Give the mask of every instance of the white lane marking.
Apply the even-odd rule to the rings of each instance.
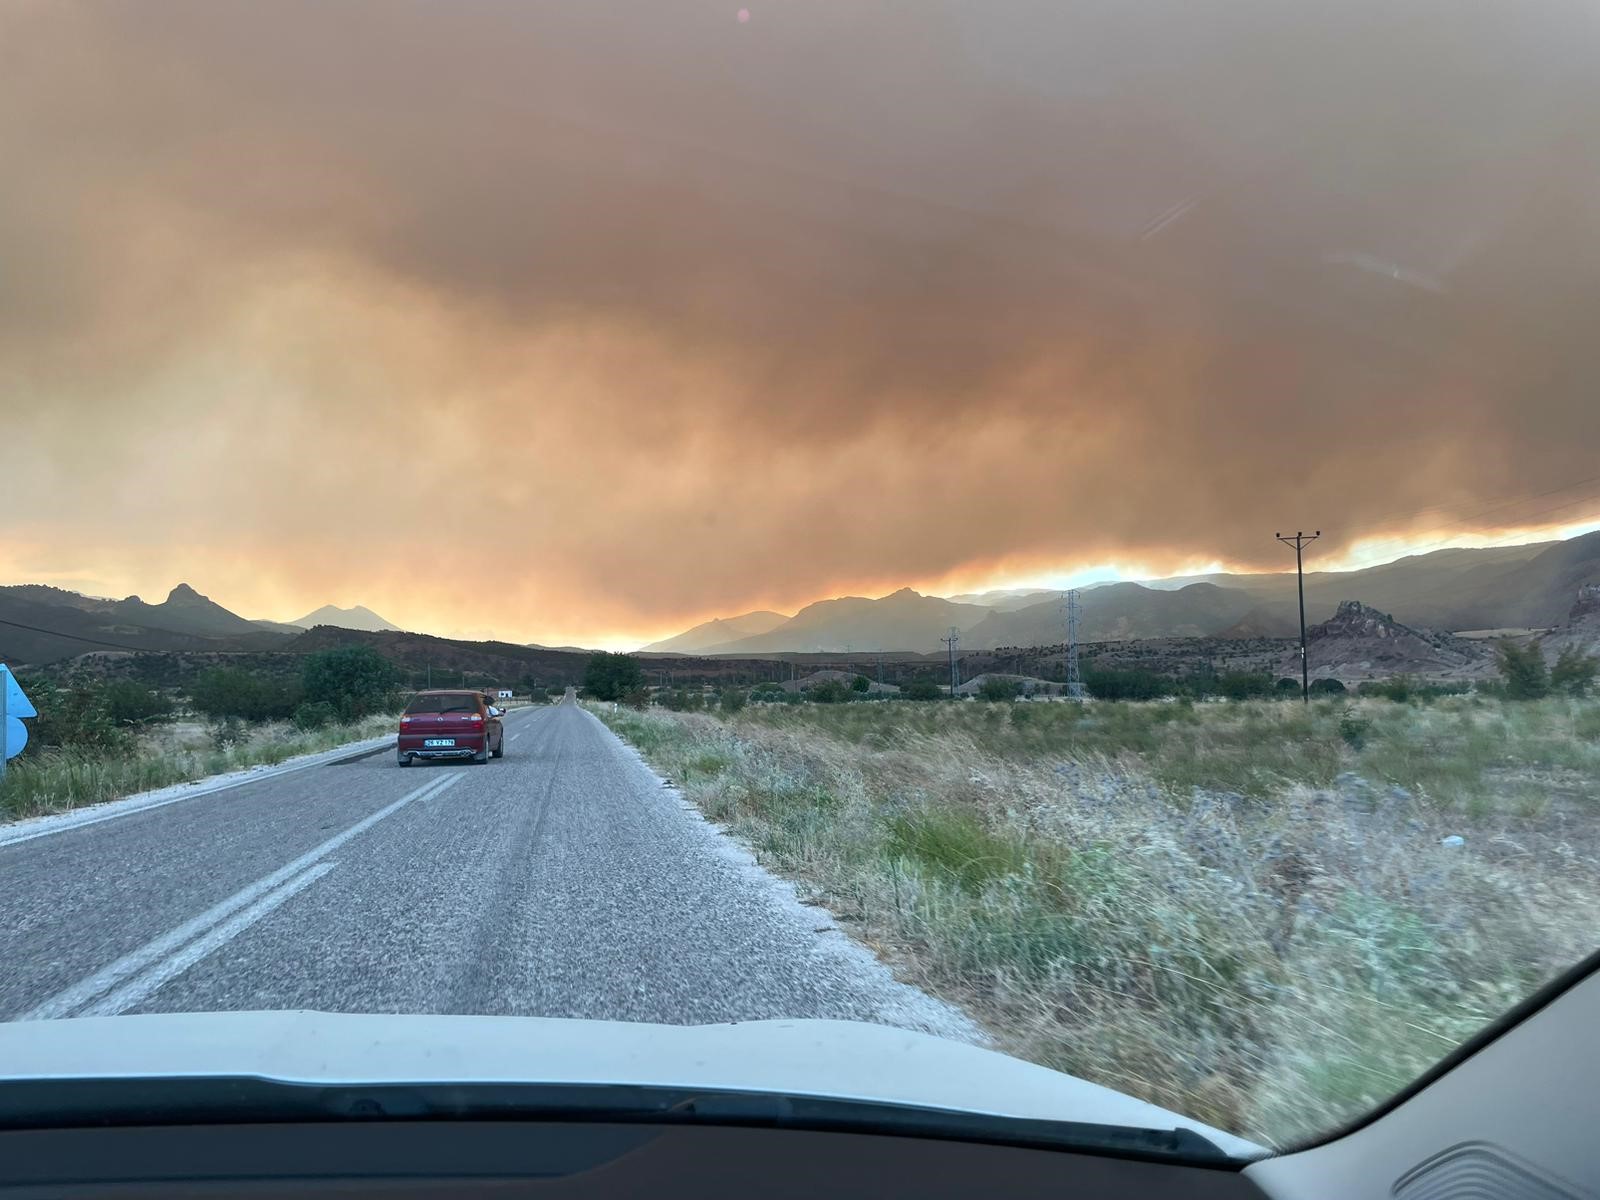
[[[336,863],[321,862],[263,896],[247,908],[231,917],[114,991],[79,1011],[76,1016],[114,1016],[145,1001],[166,983],[209,955],[334,868]]]
[[[197,785],[180,784],[157,791],[154,798],[127,797],[60,814],[52,814],[25,821],[6,831],[0,831],[0,847],[17,844],[120,818],[324,765],[330,758],[358,751],[364,743],[352,743],[318,754],[313,760],[265,769],[250,768],[247,773],[210,783],[201,782]],[[163,793],[183,789],[176,794],[168,796]],[[389,735],[384,736],[368,742],[384,741]]]
[[[422,786],[343,831],[279,869],[249,885],[184,924],[134,950],[16,1018],[20,1020],[42,1020],[63,1017],[94,1002],[99,997],[213,929],[236,912],[261,899],[361,833],[417,799],[438,794],[465,777],[460,774],[451,774]]]
[[[508,740],[511,741],[515,741],[520,734],[520,732],[511,734]]]

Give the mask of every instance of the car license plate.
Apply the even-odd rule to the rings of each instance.
[[[424,740],[424,748],[449,747],[455,747],[455,738],[430,738]]]

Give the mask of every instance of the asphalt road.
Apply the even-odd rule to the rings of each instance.
[[[506,757],[486,765],[436,764],[400,770],[389,752],[351,763],[317,766],[0,846],[0,1018],[38,1019],[134,1012],[304,1008],[334,1011],[566,1016],[690,1024],[768,1018],[824,1017],[878,1021],[956,1037],[975,1036],[960,1014],[905,986],[836,927],[826,910],[806,906],[693,811],[599,721],[571,701],[512,712],[506,719]]]

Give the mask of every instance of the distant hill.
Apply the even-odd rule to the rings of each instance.
[[[291,640],[286,635],[269,631],[213,602],[184,583],[179,585],[159,604],[148,604],[135,595],[122,600],[107,600],[40,585],[0,586],[0,659],[38,665],[98,650],[115,649],[250,651],[276,649]]]
[[[1205,637],[1233,624],[1257,607],[1257,601],[1245,592],[1200,582],[1171,592],[1131,583],[1118,583],[1082,591],[1078,638],[1084,642],[1173,637]],[[1005,646],[1043,645],[1065,640],[1065,614],[1060,595],[1014,612],[994,612],[962,635],[962,649],[987,650]]]
[[[289,623],[304,629],[310,629],[318,625],[327,625],[345,629],[373,632],[384,631],[399,631],[397,627],[366,607],[360,605],[349,608],[341,608],[331,605],[324,606]]]
[[[953,603],[974,604],[1000,611],[1012,611],[1028,607],[1041,602],[1047,598],[1060,596],[1060,590],[1037,588],[1007,589],[957,595],[945,597]]]
[[[923,651],[937,648],[950,627],[969,629],[991,613],[990,609],[977,605],[959,604],[905,588],[881,598],[849,597],[822,601],[806,606],[791,619],[763,634],[706,648],[705,654],[745,654],[798,651],[861,649]]]
[[[641,647],[642,652],[673,652],[691,654],[704,652],[708,648],[767,633],[791,619],[782,614],[766,610],[759,610],[728,618],[717,618],[695,626],[677,635]]]
[[[1355,596],[1409,625],[1449,631],[1517,627],[1550,627],[1563,621],[1579,586],[1600,580],[1600,532],[1561,541],[1504,547],[1449,549],[1411,556],[1380,566],[1345,572],[1308,572],[1305,577],[1307,620],[1314,623],[1329,619],[1343,599]],[[1295,576],[1290,572],[1279,574],[1213,574],[1199,580],[1250,593],[1262,603],[1264,617],[1298,621]],[[1182,581],[1170,580],[1149,585],[1167,587]]]

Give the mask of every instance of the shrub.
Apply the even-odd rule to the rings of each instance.
[[[859,694],[867,694],[870,690],[870,681],[864,676],[860,675],[856,675],[851,681],[849,686],[852,692]]]
[[[322,728],[335,721],[336,715],[334,707],[326,701],[309,701],[299,705],[294,711],[292,719],[296,727],[304,732]]]
[[[647,688],[639,687],[628,691],[622,697],[622,702],[633,708],[642,710],[650,704],[650,694]]]
[[[1361,716],[1352,708],[1346,708],[1341,714],[1338,727],[1340,736],[1345,743],[1355,750],[1363,749],[1372,725],[1370,720]]]
[[[912,681],[904,688],[902,693],[907,699],[915,701],[929,701],[938,700],[943,696],[943,692],[938,684],[928,678],[919,678]]]
[[[1334,678],[1324,678],[1311,681],[1309,687],[1310,695],[1331,695],[1345,693],[1347,689],[1343,682]]]
[[[1568,647],[1560,652],[1556,662],[1549,672],[1549,687],[1552,692],[1580,697],[1587,695],[1593,685],[1600,663],[1595,657],[1585,655],[1575,647]]]
[[[390,703],[399,682],[399,673],[395,665],[367,645],[350,645],[308,654],[302,668],[302,685],[306,701],[327,703],[345,720],[352,720],[381,710]]]
[[[746,694],[738,688],[727,688],[722,691],[719,700],[720,707],[723,712],[731,713],[741,711],[746,705]]]
[[[110,718],[102,693],[93,688],[81,686],[62,691],[39,683],[25,682],[22,687],[37,709],[38,717],[29,723],[29,750],[56,747],[125,752],[131,744],[130,735]]]
[[[291,682],[271,677],[261,676],[240,668],[214,668],[202,673],[190,687],[190,701],[196,711],[215,720],[224,720],[231,717],[247,721],[289,719],[302,700],[301,690]]]
[[[591,657],[585,669],[583,688],[588,695],[598,700],[619,700],[624,693],[646,686],[643,673],[636,659],[624,653],[599,652]]]
[[[748,698],[752,700],[763,701],[772,701],[781,699],[785,691],[781,684],[769,681],[758,684],[750,690]]]
[[[979,695],[982,700],[989,702],[1013,701],[1021,689],[1016,681],[991,677],[985,679],[979,690]]]
[[[226,751],[242,745],[249,739],[244,724],[237,716],[229,715],[212,726],[210,733],[213,746],[220,751]]]
[[[106,714],[113,723],[120,726],[144,725],[166,719],[173,713],[174,705],[169,697],[147,686],[131,680],[114,680],[104,685],[103,700]]]
[[[1298,693],[1303,689],[1300,681],[1292,678],[1285,677],[1277,680],[1275,689],[1279,696],[1287,696]]]
[[[1086,671],[1082,680],[1092,698],[1103,700],[1142,700],[1157,699],[1173,693],[1174,687],[1173,681],[1149,671],[1140,669],[1117,670],[1111,669]]]
[[[1537,643],[1522,645],[1510,642],[1501,642],[1496,653],[1496,666],[1502,678],[1507,700],[1530,700],[1542,698],[1548,693],[1550,683],[1542,651]]]
[[[817,703],[835,703],[849,701],[852,697],[852,691],[850,687],[840,681],[830,679],[819,682],[809,690],[808,698]]]
[[[1217,681],[1218,692],[1227,699],[1239,701],[1273,695],[1274,685],[1268,676],[1242,672],[1230,672],[1220,676]]]

